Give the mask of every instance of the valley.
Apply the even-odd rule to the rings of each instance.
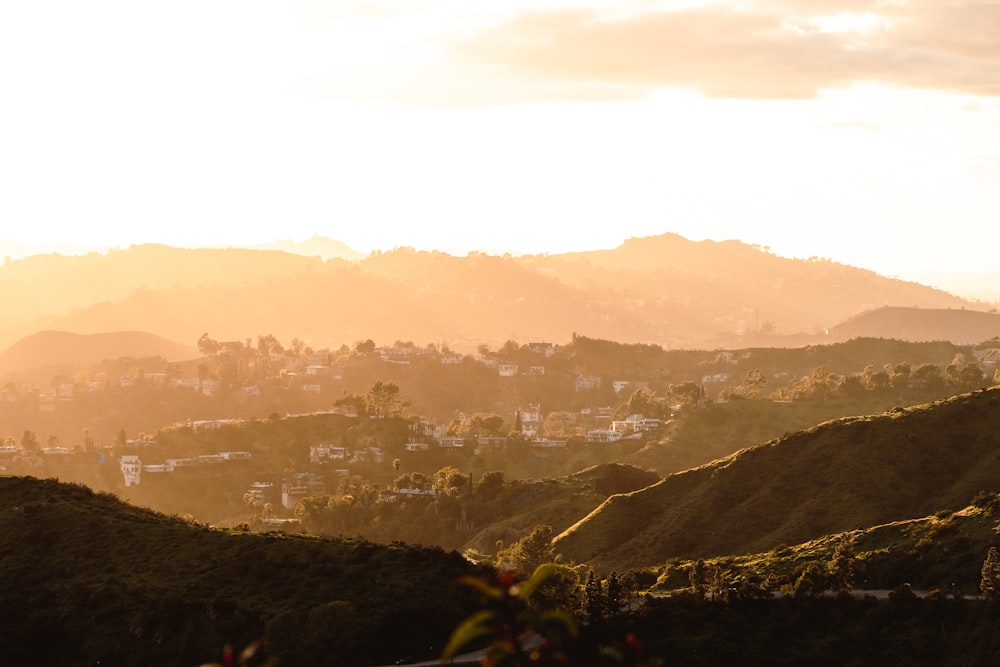
[[[114,311],[145,312],[150,329],[94,332],[79,320],[85,301],[59,323],[70,329],[29,334],[1,353],[0,448],[8,570],[19,578],[7,601],[39,600],[8,632],[22,639],[55,622],[67,639],[58,647],[74,659],[193,664],[226,643],[249,646],[266,637],[254,664],[382,663],[441,655],[451,631],[476,608],[475,597],[456,583],[468,574],[486,583],[510,568],[526,581],[538,565],[555,564],[525,609],[559,609],[584,630],[568,650],[581,665],[594,662],[588,652],[623,641],[630,626],[649,638],[648,665],[670,655],[695,665],[711,636],[740,644],[742,635],[815,614],[838,617],[843,636],[866,637],[854,620],[878,618],[896,633],[916,609],[977,640],[990,626],[984,561],[996,535],[1000,461],[996,445],[1000,344],[990,311],[973,311],[932,291],[888,281],[879,288],[930,298],[924,307],[860,308],[824,333],[781,333],[797,316],[712,338],[703,322],[676,339],[714,344],[688,347],[646,342],[641,322],[650,317],[684,332],[687,311],[672,300],[670,318],[650,308],[641,288],[626,288],[598,310],[639,340],[613,339],[571,331],[565,338],[505,335],[520,305],[481,315],[473,291],[465,315],[484,327],[459,340],[385,342],[335,326],[319,339],[297,303],[321,303],[296,286],[281,310],[265,298],[244,310],[268,315],[266,334],[253,319],[232,319],[218,336],[206,311],[134,308],[149,290],[111,295],[107,322],[125,324]],[[482,270],[522,295],[555,289],[564,308],[595,267],[612,283],[653,279],[657,255],[678,244],[694,264],[721,275],[742,258],[783,271],[818,271],[816,280],[880,280],[821,262],[793,264],[739,244],[696,245],[667,237],[633,241],[614,251],[556,258],[449,257],[403,250],[354,261],[335,270],[366,284],[336,281],[358,298],[351,327],[392,310],[385,326],[399,326],[394,281],[408,275],[440,297],[446,283],[466,290]],[[228,303],[251,272],[221,250],[211,253],[234,263],[228,273],[188,266],[189,286],[152,289],[209,292],[232,275]],[[328,271],[327,261],[260,252],[257,276],[275,270],[299,281]],[[791,664],[824,641],[820,628],[801,627],[806,644],[761,642],[748,664],[770,664],[776,650]],[[91,642],[73,622],[51,618],[41,601],[53,599],[102,629]],[[576,313],[542,300],[547,320],[581,324]],[[70,587],[27,574],[30,562],[60,573]],[[425,307],[419,319],[449,329],[452,314]],[[126,250],[108,261],[125,261],[171,249]],[[877,654],[886,660],[914,657],[908,644]],[[726,660],[726,642],[710,650],[707,665]],[[948,644],[933,656],[967,655],[962,645]],[[717,627],[719,612],[739,619],[728,632]],[[167,616],[154,621],[153,600],[166,600]],[[830,654],[860,660],[847,643]],[[691,630],[684,636],[663,631],[663,622]],[[304,328],[289,339],[278,334],[297,322]],[[91,577],[103,557],[108,574]],[[142,647],[152,631],[158,648]],[[371,640],[391,632],[388,645]]]

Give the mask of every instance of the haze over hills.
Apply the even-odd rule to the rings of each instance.
[[[698,468],[674,474],[645,489],[611,498],[575,525],[558,536],[555,549],[567,559],[621,569],[656,564],[673,557],[689,558],[763,552],[783,544],[801,543],[827,534],[930,515],[938,510],[964,508],[979,491],[995,488],[1000,474],[1000,453],[995,442],[1000,423],[1000,389],[987,389],[912,408],[898,408],[880,415],[839,419],[737,453]]]
[[[569,340],[574,332],[617,340],[691,348],[748,344],[789,345],[828,341],[821,334],[841,321],[878,305],[896,305],[943,309],[975,308],[973,304],[939,290],[823,260],[789,260],[739,242],[692,242],[673,234],[629,240],[616,249],[563,255],[510,257],[472,253],[465,257],[403,248],[352,261],[269,250],[176,248],[150,245],[73,257],[47,255],[9,261],[0,270],[0,291],[8,315],[0,329],[0,349],[44,328],[86,334],[114,331],[147,331],[172,340],[193,343],[206,330],[219,339],[238,340],[269,333],[284,339],[299,337],[314,347],[335,347],[370,338],[384,344],[406,339],[474,349],[481,342]],[[311,238],[309,248],[340,248],[341,244]]]
[[[959,309],[911,308],[886,306],[859,314],[830,329],[830,336],[835,339],[846,340],[861,336],[913,341],[930,341],[945,340],[958,344],[977,344],[1000,335],[1000,313]]]
[[[175,362],[196,358],[200,354],[195,346],[172,342],[146,332],[118,332],[85,335],[54,331],[43,331],[22,339],[0,354],[0,376],[29,370],[65,366],[78,368],[94,364],[104,359],[117,359],[123,357],[162,357],[168,361]]]
[[[345,243],[317,235],[300,242],[291,240],[280,240],[266,244],[247,246],[251,249],[260,250],[275,250],[310,257],[319,257],[324,260],[337,259],[342,259],[350,261],[357,261],[362,259],[367,255],[352,249]]]

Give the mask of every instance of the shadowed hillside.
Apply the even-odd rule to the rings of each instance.
[[[928,515],[940,509],[964,507],[977,492],[1000,486],[1000,452],[996,435],[1000,426],[1000,390],[984,390],[913,408],[893,410],[880,415],[836,420],[741,452],[695,469],[671,475],[659,483],[635,493],[615,496],[557,538],[557,550],[570,560],[621,568],[650,565],[672,557],[690,558],[765,551],[778,545],[801,542],[830,533]]]
[[[400,545],[378,546],[363,541],[308,538],[278,534],[240,534],[214,530],[130,506],[80,486],[30,478],[0,477],[0,554],[5,580],[0,590],[0,641],[5,664],[133,664],[190,665],[218,661],[225,643],[240,648],[255,640],[266,639],[265,651],[282,665],[375,664],[390,662],[407,655],[436,655],[457,620],[470,610],[471,600],[454,582],[473,568],[456,553]]]

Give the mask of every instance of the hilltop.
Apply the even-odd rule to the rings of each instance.
[[[200,355],[195,345],[176,343],[147,332],[135,331],[124,331],[85,335],[59,331],[43,331],[21,339],[0,354],[0,377],[14,373],[23,374],[30,371],[35,375],[45,377],[45,381],[68,370],[70,373],[94,365],[103,360],[126,357],[141,358],[160,357],[169,362],[178,362],[196,358]]]
[[[193,665],[217,660],[225,643],[241,647],[257,639],[267,639],[265,650],[283,665],[388,663],[402,656],[438,653],[453,626],[471,608],[472,600],[454,582],[475,569],[456,553],[401,545],[379,546],[360,540],[311,538],[280,534],[246,534],[216,530],[127,505],[110,495],[94,493],[85,487],[23,477],[0,477],[0,560],[4,565],[5,582],[0,593],[0,639],[5,662],[13,664],[134,664]]]
[[[897,408],[879,415],[838,419],[739,452],[704,466],[671,475],[644,490],[612,497],[556,539],[557,548],[567,559],[621,568],[651,565],[673,557],[689,558],[759,552],[837,532],[928,515],[944,508],[963,508],[978,491],[996,489],[1000,468],[995,435],[1000,424],[1000,389],[989,389],[911,408]]]
[[[838,340],[846,340],[860,335],[906,341],[950,341],[957,344],[975,344],[992,339],[1000,334],[1000,314],[961,309],[894,307],[887,306],[858,314],[832,328],[829,337]]]

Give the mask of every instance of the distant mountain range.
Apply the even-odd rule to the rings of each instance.
[[[320,238],[287,246],[297,252],[243,249],[189,249],[152,245],[78,256],[43,255],[8,261],[0,269],[0,294],[6,309],[0,328],[0,350],[42,329],[88,334],[118,331],[145,331],[182,344],[192,344],[205,332],[222,341],[271,334],[286,342],[295,336],[315,348],[336,347],[370,338],[380,344],[409,339],[419,344],[445,342],[455,349],[474,349],[479,343],[500,344],[508,339],[566,341],[575,333],[625,342],[655,343],[669,348],[708,348],[747,345],[799,345],[837,340],[837,325],[863,312],[884,306],[960,311],[976,305],[942,291],[828,261],[786,259],[739,242],[692,242],[674,234],[628,240],[616,249],[558,255],[511,257],[472,253],[464,257],[404,248],[360,257],[341,243]]]

